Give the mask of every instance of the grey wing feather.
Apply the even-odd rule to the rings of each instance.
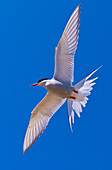
[[[72,84],[70,83],[74,81],[74,55],[77,48],[78,40],[79,27],[80,13],[80,4],[75,10],[71,16],[66,26],[61,38],[55,51],[55,69],[54,78],[67,84]]]
[[[25,149],[27,151],[31,146],[37,139],[44,130],[46,127],[50,119],[53,115],[64,103],[66,99],[63,99],[53,94],[48,92],[47,94],[41,102],[36,106],[32,112],[32,113],[28,127],[26,133],[23,146],[23,153],[25,153]]]

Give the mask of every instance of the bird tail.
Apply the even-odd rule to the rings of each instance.
[[[74,89],[71,95],[70,99],[67,100],[67,106],[68,114],[69,122],[71,130],[72,132],[72,124],[73,122],[74,124],[74,110],[79,118],[80,118],[80,114],[82,111],[82,106],[85,107],[88,100],[87,96],[91,94],[91,90],[94,88],[92,86],[96,84],[94,81],[99,78],[97,77],[93,79],[89,80],[88,79],[100,68],[102,67],[100,67],[98,68],[87,76],[80,81],[72,87],[74,87]],[[72,121],[72,122],[71,124],[71,119]]]

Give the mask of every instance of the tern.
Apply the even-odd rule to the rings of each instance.
[[[72,85],[72,84],[74,80],[74,57],[77,47],[78,42],[79,26],[80,14],[81,14],[80,10],[81,8],[79,4],[72,14],[65,28],[61,38],[55,50],[55,68],[54,75],[52,79],[46,79],[48,78],[41,79],[36,83],[30,86],[37,86],[35,85],[41,86],[48,90],[47,94],[46,95],[40,103],[33,109],[32,113],[26,133],[24,140],[23,149],[23,153],[25,153],[37,139],[44,130],[48,124],[49,121],[54,114],[65,102],[67,99],[67,107],[69,124],[72,131],[72,123],[74,123],[74,112],[76,113],[79,118],[82,111],[82,106],[85,107],[88,100],[87,96],[91,94],[90,90],[91,91],[94,87],[91,87],[97,83],[94,82],[98,77],[88,80],[100,67],[98,68],[90,74],[77,83],[78,84]]]

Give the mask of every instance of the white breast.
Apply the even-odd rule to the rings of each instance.
[[[63,98],[67,98],[71,96],[70,95],[72,91],[73,87],[69,85],[68,85],[56,80],[54,78],[52,79],[48,82],[46,84],[46,88],[48,91],[53,93]]]

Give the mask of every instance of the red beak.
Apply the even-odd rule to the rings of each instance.
[[[30,86],[30,87],[38,85],[38,83],[36,83],[31,85]]]

